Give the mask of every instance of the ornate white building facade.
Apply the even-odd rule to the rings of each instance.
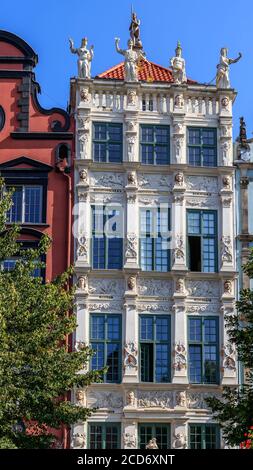
[[[237,385],[237,371],[235,351],[228,347],[223,315],[234,311],[236,274],[235,270],[234,177],[232,135],[232,106],[236,95],[234,90],[177,79],[173,71],[146,61],[137,62],[137,80],[125,81],[123,63],[92,79],[79,77],[71,79],[71,105],[76,117],[75,200],[75,230],[78,234],[75,245],[76,301],[77,326],[75,348],[89,343],[96,352],[90,367],[108,366],[103,383],[95,384],[82,391],[73,391],[73,399],[82,406],[99,408],[86,423],[77,423],[72,432],[72,448],[144,448],[152,442],[160,448],[211,448],[223,446],[222,438],[205,401],[206,397],[220,394],[222,385]],[[123,207],[122,236],[107,240],[101,227],[96,237],[94,221],[107,221],[119,212]],[[168,214],[168,227],[172,233],[170,249],[161,248],[161,213],[164,207]],[[154,226],[158,227],[158,236],[152,237]]]

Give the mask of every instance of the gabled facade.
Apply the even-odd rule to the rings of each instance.
[[[0,172],[7,186],[16,187],[13,206],[9,218],[10,223],[15,222],[21,223],[21,233],[22,241],[27,240],[36,245],[44,232],[52,238],[52,247],[47,256],[46,262],[45,279],[49,280],[65,270],[70,263],[71,254],[70,249],[71,240],[70,236],[71,230],[68,226],[71,221],[71,178],[70,174],[73,136],[69,114],[64,110],[56,108],[45,110],[40,106],[37,95],[40,91],[40,85],[36,82],[34,71],[38,58],[34,51],[25,41],[11,33],[0,30]]]
[[[69,115],[66,111],[56,108],[47,111],[41,107],[38,101],[37,95],[40,90],[39,84],[35,80],[34,68],[38,60],[37,55],[25,41],[11,33],[0,30],[0,176],[4,177],[6,186],[15,188],[13,199],[13,205],[8,216],[9,224],[16,222],[21,224],[20,240],[25,248],[36,247],[43,234],[47,233],[52,240],[52,245],[45,259],[46,265],[44,272],[36,272],[36,275],[42,275],[45,280],[50,280],[62,272],[71,264],[71,215],[72,211],[71,190],[71,176],[73,132]],[[67,434],[65,429],[58,433],[59,446],[67,446]],[[11,258],[4,261],[1,268],[12,269],[15,259]]]
[[[235,247],[234,194],[235,170],[233,166],[232,129],[232,107],[236,94],[232,88],[201,84],[179,75],[175,63],[182,55],[178,44],[172,69],[159,66],[134,54],[139,50],[130,43],[124,54],[126,61],[93,78],[81,76],[71,79],[71,107],[76,116],[75,190],[76,216],[75,239],[76,305],[78,326],[76,332],[75,349],[89,343],[96,353],[91,362],[91,368],[109,367],[103,375],[103,382],[73,392],[73,400],[81,406],[99,407],[87,423],[77,423],[72,432],[72,448],[214,448],[223,446],[222,436],[205,402],[206,396],[219,395],[222,385],[237,385],[237,369],[235,352],[228,347],[224,315],[234,311],[236,269],[235,262]],[[163,233],[171,230],[171,244]],[[106,222],[110,233],[105,233]],[[164,211],[168,217],[162,218]]]

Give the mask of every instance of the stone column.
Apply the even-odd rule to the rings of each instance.
[[[135,171],[129,171],[127,177],[128,183],[126,187],[127,207],[126,222],[127,228],[126,226],[125,249],[125,263],[124,268],[127,269],[134,270],[138,269],[138,265],[139,229],[139,217],[137,197],[137,177]]]
[[[172,422],[171,436],[172,434],[172,448],[177,449],[184,449],[188,448],[187,429],[187,425],[185,421],[182,421],[176,420]]]
[[[171,223],[172,231],[171,245],[172,251],[172,270],[186,270],[186,232],[185,227],[186,223],[185,218],[186,218],[184,198],[186,188],[185,183],[184,176],[183,172],[179,171],[174,174],[174,178],[173,197]]]
[[[221,219],[222,223],[220,237],[220,271],[223,272],[235,271],[234,246],[234,230],[233,207],[232,203],[233,199],[232,182],[232,177],[229,175],[222,175],[221,178],[221,184],[222,188],[220,192],[221,204],[222,211],[221,215]]]
[[[83,168],[79,169],[79,182],[76,186],[77,194],[77,198],[73,212],[74,217],[73,232],[76,247],[75,251],[76,255],[76,267],[89,267],[91,263],[90,256],[90,246],[91,228],[90,223],[91,223],[89,199],[88,193],[89,189],[88,176],[88,170]]]
[[[223,292],[221,300],[222,301],[220,321],[220,344],[221,348],[220,352],[221,364],[220,363],[221,371],[221,385],[232,385],[237,383],[237,359],[235,346],[230,343],[226,327],[225,316],[234,313],[234,280],[230,278],[231,279],[226,279],[223,283]]]
[[[187,321],[185,301],[186,297],[185,282],[183,277],[176,279],[175,283],[174,304],[173,308],[174,312],[172,324],[172,333],[174,330],[174,338],[172,337],[173,350],[172,355],[172,370],[173,372],[172,383],[188,384],[187,367]]]
[[[92,161],[92,155],[91,132],[91,123],[90,119],[91,105],[91,97],[90,88],[87,83],[81,83],[79,79],[78,83],[77,98],[78,107],[77,105],[77,113],[76,126],[77,130],[76,135],[76,159],[79,160]]]
[[[127,449],[129,450],[138,448],[138,424],[134,421],[126,419],[125,418],[122,422],[122,449]]]
[[[137,283],[135,275],[129,274],[131,275],[126,275],[125,309],[123,324],[123,376],[122,383],[134,383],[138,382],[138,365],[139,360],[138,351],[138,318],[136,302],[137,294]]]

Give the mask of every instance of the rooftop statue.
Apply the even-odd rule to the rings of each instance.
[[[237,62],[241,59],[242,55],[243,54],[239,53],[238,57],[234,59],[231,59],[227,57],[228,52],[228,48],[221,48],[220,55],[220,61],[217,67],[216,80],[216,84],[217,88],[230,88],[229,71],[229,65]]]
[[[130,34],[130,36],[133,42],[133,48],[140,49],[142,49],[142,43],[140,37],[140,20],[137,19],[137,17],[136,13],[133,12],[132,15],[131,23],[129,28]]]
[[[133,39],[129,39],[128,44],[128,49],[124,50],[119,48],[119,43],[120,39],[119,38],[115,38],[116,51],[125,57],[124,67],[125,75],[125,80],[128,82],[134,82],[138,81],[138,66],[141,60],[146,58],[144,54],[141,50],[137,51],[134,48],[134,44],[132,40]]]
[[[80,48],[74,48],[74,43],[72,39],[70,38],[69,40],[70,44],[70,48],[71,52],[78,55],[78,76],[79,78],[90,79],[91,77],[91,62],[93,58],[94,54],[94,46],[92,45],[89,50],[87,47],[88,39],[83,37]]]
[[[187,80],[185,68],[185,61],[182,57],[182,48],[179,41],[178,40],[177,45],[177,46],[175,50],[176,55],[171,60],[172,73],[174,81],[177,84],[185,83]]]

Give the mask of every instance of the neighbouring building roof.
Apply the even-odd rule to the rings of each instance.
[[[142,61],[138,73],[138,77],[140,81],[155,82],[162,82],[173,83],[173,77],[171,69],[164,67],[149,61]],[[124,63],[122,62],[115,66],[96,76],[96,78],[107,79],[120,80],[124,80]],[[187,78],[187,83],[190,84],[197,83],[196,81]]]

